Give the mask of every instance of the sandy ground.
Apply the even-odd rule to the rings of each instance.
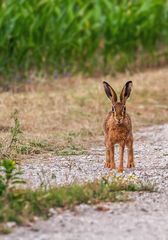
[[[168,240],[168,124],[160,126],[154,126],[141,130],[135,134],[135,150],[136,168],[133,170],[126,170],[123,174],[128,174],[133,173],[140,178],[157,183],[158,191],[154,193],[137,193],[131,194],[132,201],[123,203],[113,203],[103,204],[102,211],[98,211],[97,206],[93,206],[81,205],[77,207],[74,212],[66,211],[58,215],[56,211],[49,220],[45,221],[38,220],[33,226],[16,228],[13,233],[6,236],[0,236],[1,240],[55,240],[93,240],[122,240],[133,239],[138,240],[142,239],[161,240]],[[51,157],[46,160],[44,155],[43,159],[30,160],[22,166],[26,171],[25,178],[29,179],[28,184],[38,188],[39,185],[60,184],[67,182],[90,180],[101,176],[108,173],[108,170],[103,168],[104,154],[104,147],[102,146],[98,149],[91,149],[90,154],[80,157],[59,158]],[[43,176],[44,181],[40,180]]]

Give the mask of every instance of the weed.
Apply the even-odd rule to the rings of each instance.
[[[11,233],[11,228],[7,227],[6,224],[0,224],[0,234],[7,234]]]
[[[60,148],[62,147],[60,147],[55,151],[56,155],[66,156],[73,155],[81,155],[85,153],[86,153],[86,149],[85,151],[82,146],[77,146],[73,144],[69,144],[71,145],[68,145],[64,147]]]
[[[54,146],[49,145],[46,141],[44,142],[45,141],[35,140],[30,140],[32,141],[27,141],[25,144],[23,140],[16,148],[17,153],[20,154],[25,155],[36,154],[40,154],[46,152],[53,152],[54,150]]]
[[[15,158],[16,152],[17,147],[20,142],[20,136],[22,133],[21,127],[20,124],[18,117],[18,112],[19,111],[15,110],[11,117],[14,121],[14,127],[13,125],[10,129],[10,135],[8,143],[5,145],[4,146],[1,142],[1,154],[0,159],[10,159]]]
[[[16,150],[18,154],[27,155],[31,154],[33,152],[31,146],[24,144],[20,144],[22,145],[18,145],[16,148]],[[36,153],[39,153],[39,151],[36,151]]]
[[[0,196],[4,194],[4,193],[7,194],[11,189],[15,188],[17,184],[21,184],[24,183],[24,182],[21,177],[22,173],[17,166],[15,156],[16,156],[17,146],[20,141],[20,134],[22,134],[22,133],[19,120],[18,117],[18,112],[16,111],[12,114],[12,118],[14,119],[14,125],[10,130],[10,140],[8,145],[7,143],[7,147],[2,144],[1,148],[2,148],[1,152],[0,161]]]
[[[0,170],[0,196],[4,194],[4,193],[6,194],[14,188],[15,188],[17,184],[21,184],[26,182],[20,177],[22,176],[22,172],[16,167],[16,162],[14,160],[8,159],[3,159],[2,161],[1,159]]]
[[[22,133],[22,132],[19,119],[18,118],[18,112],[16,109],[12,115],[12,119],[14,120],[14,127],[11,127],[11,141],[9,147],[9,148],[13,147],[13,145],[15,146],[19,140],[20,133],[21,135]]]
[[[72,208],[76,205],[83,203],[90,204],[95,204],[101,201],[108,201],[112,202],[119,201],[129,201],[127,191],[154,191],[154,187],[149,186],[149,187],[139,180],[122,178],[122,177],[111,176],[110,178],[104,178],[101,180],[97,180],[93,182],[86,183],[82,185],[78,184],[74,184],[60,187],[56,187],[45,190],[40,189],[36,190],[32,190],[28,189],[22,190],[16,189],[12,191],[9,191],[5,198],[0,197],[0,222],[3,223],[9,221],[14,221],[19,224],[22,224],[27,221],[33,219],[33,216],[41,216],[45,218],[49,216],[49,209],[58,207],[67,208]],[[4,208],[7,201],[8,203],[8,208]]]

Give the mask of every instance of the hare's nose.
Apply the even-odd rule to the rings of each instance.
[[[123,119],[118,119],[118,124],[121,124],[122,120]]]

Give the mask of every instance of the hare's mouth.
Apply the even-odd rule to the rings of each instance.
[[[122,125],[123,121],[118,120],[117,122],[116,120],[116,124],[119,125],[117,126]]]

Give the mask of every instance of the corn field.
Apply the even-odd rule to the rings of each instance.
[[[127,66],[127,63],[134,61],[138,54],[147,53],[152,54],[160,49],[167,50],[168,42],[168,3],[164,0],[65,0],[0,0],[0,76],[8,74],[13,75],[19,72],[25,72],[31,70],[41,70],[51,73],[57,72],[62,73],[68,72],[72,73],[77,72],[90,72],[107,70],[113,68],[116,61],[121,69]]]

